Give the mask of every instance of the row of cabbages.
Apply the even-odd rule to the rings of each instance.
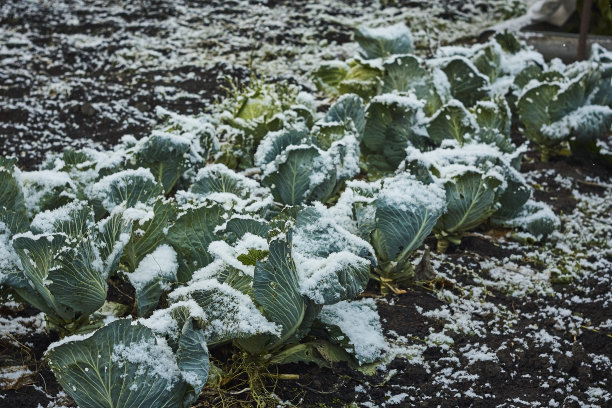
[[[518,171],[524,148],[516,148],[510,140],[510,130],[517,111],[529,137],[550,154],[555,146],[549,139],[590,142],[598,133],[587,124],[608,131],[611,109],[601,104],[611,90],[607,55],[595,48],[596,60],[576,66],[546,65],[538,54],[524,49],[510,35],[499,35],[486,45],[440,50],[445,55],[425,62],[410,54],[413,44],[404,26],[356,32],[364,56],[348,63],[328,63],[314,74],[328,91],[343,94],[324,115],[318,114],[313,98],[292,86],[257,82],[222,101],[216,114],[193,118],[159,111],[166,123],[141,140],[126,137],[113,151],[71,150],[50,157],[39,171],[21,172],[13,159],[0,160],[0,283],[46,314],[49,329],[66,336],[45,354],[60,383],[81,407],[186,407],[196,399],[209,377],[208,349],[231,343],[262,365],[304,361],[327,365],[340,360],[363,366],[384,360],[387,348],[373,300],[357,299],[371,278],[395,285],[414,280],[413,254],[433,232],[441,252],[484,223],[519,227],[536,240],[545,237],[558,222],[548,207],[531,199],[531,191]],[[134,306],[107,302],[107,279],[118,276],[128,281],[137,293]],[[569,106],[563,92],[577,92],[587,81],[590,85],[581,106]],[[556,90],[549,102],[542,102],[541,86]],[[562,100],[568,114],[559,118],[554,106]],[[579,67],[588,68],[590,82]],[[565,137],[549,129],[563,129]]]

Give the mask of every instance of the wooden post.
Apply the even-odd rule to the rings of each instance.
[[[592,0],[584,0],[582,12],[579,37],[577,51],[577,60],[581,61],[587,59],[587,40],[590,23],[591,12]]]

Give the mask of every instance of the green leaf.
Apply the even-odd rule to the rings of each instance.
[[[19,294],[35,307],[45,312],[51,318],[58,321],[71,320],[74,316],[72,311],[58,303],[46,284],[50,270],[57,267],[58,262],[55,256],[64,244],[65,238],[58,235],[33,235],[29,232],[15,236],[13,240],[13,248],[21,260],[22,268],[22,273],[17,273],[8,281],[9,285],[13,286]]]
[[[574,145],[585,144],[595,142],[608,132],[612,124],[612,109],[606,106],[602,106],[586,105],[575,110],[548,126],[543,126],[541,131],[544,136],[552,140],[567,139],[571,137]]]
[[[0,221],[6,224],[12,233],[23,232],[27,227],[28,221],[26,215],[26,210],[23,192],[20,184],[15,175],[16,163],[16,159],[8,159],[0,156],[0,186],[3,186],[0,190]]]
[[[559,88],[557,84],[542,83],[530,89],[522,95],[517,104],[520,119],[525,127],[527,138],[542,146],[558,144],[558,141],[548,140],[542,135],[541,130],[542,126],[551,124],[553,120],[549,111],[552,99],[557,95]]]
[[[189,138],[158,131],[148,138],[138,150],[135,155],[136,165],[139,167],[144,167],[149,169],[159,183],[163,186],[165,193],[169,193],[186,169],[184,155],[190,150],[190,142]]]
[[[166,233],[171,223],[175,218],[177,211],[175,201],[167,201],[160,197],[153,205],[153,217],[143,222],[137,221],[132,224],[130,241],[125,245],[122,256],[122,262],[128,266],[129,271],[134,271],[142,259],[166,240]]]
[[[275,200],[286,205],[296,205],[315,200],[324,201],[332,192],[336,183],[336,170],[328,163],[320,150],[313,146],[302,145],[286,151],[279,163],[276,171],[264,176],[263,184],[271,187]],[[318,181],[313,184],[313,179]]]
[[[301,210],[297,217],[293,239],[293,247],[292,252],[300,279],[300,292],[316,304],[333,304],[346,299],[353,299],[364,290],[369,280],[370,264],[376,260],[368,243],[353,235],[336,224],[323,207],[309,207]]]
[[[182,377],[171,349],[157,340],[149,328],[126,319],[113,322],[97,331],[88,338],[71,340],[49,349],[45,355],[58,381],[81,408],[135,408],[140,407],[163,408],[181,408],[187,392],[187,386]]]
[[[170,283],[176,282],[178,265],[176,252],[168,244],[163,244],[158,247],[152,252],[146,255],[139,264],[135,271],[127,275],[136,293],[138,312],[139,316],[145,316],[151,313],[157,306],[164,289],[168,290]]]
[[[258,308],[250,296],[242,292],[237,288],[230,286],[231,280],[226,283],[219,282],[218,278],[223,279],[222,273],[225,269],[223,265],[221,270],[214,270],[212,279],[204,279],[173,291],[170,295],[173,302],[190,299],[196,302],[202,309],[207,320],[203,326],[203,332],[207,343],[211,348],[235,340],[242,340],[249,341],[260,336],[267,339],[275,338],[279,332],[278,327],[267,319]],[[211,267],[219,265],[214,262]]]
[[[410,145],[424,150],[431,143],[420,123],[421,111],[424,104],[413,96],[402,96],[391,94],[376,96],[367,108],[365,132],[362,144],[367,151],[383,155],[391,168],[395,169],[406,156],[405,150]]]
[[[506,177],[507,186],[503,193],[499,196],[499,201],[502,205],[495,215],[496,217],[507,218],[511,218],[515,216],[531,196],[531,189],[525,184],[524,180],[521,180],[515,177]]]
[[[522,47],[520,42],[516,38],[513,34],[507,31],[502,32],[495,34],[494,38],[500,45],[504,51],[512,54],[516,54],[520,51]]]
[[[267,257],[270,251],[265,250],[253,249],[249,249],[248,253],[242,254],[237,257],[238,260],[245,265],[255,266],[257,261],[261,261]]]
[[[254,157],[255,164],[262,168],[272,162],[289,146],[307,144],[310,140],[310,131],[304,126],[300,124],[274,132],[271,132],[266,135],[258,147]]]
[[[473,170],[469,170],[443,183],[446,190],[447,211],[440,218],[434,230],[438,239],[446,239],[457,244],[464,233],[477,227],[483,223],[496,211],[497,195],[498,187],[502,184],[498,178],[484,176]]]
[[[514,79],[514,83],[519,89],[523,89],[531,80],[539,78],[542,73],[542,68],[538,65],[534,63],[530,63],[517,74]]]
[[[252,283],[253,277],[247,274],[243,271],[226,264],[217,271],[216,276],[217,280],[221,283],[225,283],[237,290],[247,295],[252,296]]]
[[[20,178],[22,185],[22,189],[25,200],[27,212],[30,217],[41,211],[50,210],[57,208],[75,199],[79,193],[76,185],[69,174],[63,172],[51,170],[40,170],[42,171],[21,172]]]
[[[584,106],[589,95],[587,84],[590,78],[590,71],[587,70],[573,79],[565,86],[559,90],[555,97],[551,101],[549,109],[551,120],[556,121],[564,117],[580,107]]]
[[[381,78],[383,74],[382,70],[377,65],[368,63],[368,61],[354,60],[349,62],[349,70],[345,78],[340,83],[338,87],[340,94],[356,94],[365,99],[365,100],[369,99],[378,93],[381,86]]]
[[[318,89],[332,95],[337,95],[339,91],[338,90],[339,85],[344,80],[348,73],[349,69],[349,65],[340,61],[331,61],[329,62],[324,62],[316,68],[316,69],[313,73],[313,80]]]
[[[230,241],[234,241],[248,233],[262,237],[267,239],[270,228],[268,223],[262,220],[251,218],[245,218],[242,216],[237,216],[227,221],[225,228],[225,232],[232,234]]]
[[[383,92],[412,92],[420,99],[425,100],[425,112],[429,115],[433,114],[442,104],[442,100],[438,92],[433,83],[433,79],[432,74],[423,67],[421,61],[412,55],[399,55],[390,60],[385,61],[383,65],[385,73],[383,79]]]
[[[183,326],[181,333],[176,356],[178,366],[187,382],[194,388],[194,401],[198,397],[208,378],[210,367],[208,350],[204,334],[202,330],[194,329],[194,324],[190,318]]]
[[[98,245],[101,258],[104,264],[103,276],[108,276],[116,271],[121,257],[126,246],[130,240],[132,227],[132,222],[125,221],[121,213],[115,213],[99,223]]]
[[[80,315],[88,316],[101,307],[106,299],[107,289],[106,277],[101,269],[97,252],[88,238],[84,238],[79,244],[72,248],[64,248],[58,253],[56,266],[49,270],[47,279],[52,282],[48,287],[50,291],[58,302],[69,307]]]
[[[395,54],[411,54],[414,50],[412,36],[409,29],[402,22],[394,25],[385,27],[377,28],[360,27],[355,30],[355,40],[361,47],[360,53],[364,58],[371,59],[385,57]]]
[[[502,134],[510,134],[511,120],[509,108],[504,98],[500,98],[494,101],[478,101],[474,107],[471,110],[479,127],[499,130]]]
[[[451,95],[463,103],[466,107],[470,107],[480,100],[487,96],[487,88],[489,84],[487,78],[481,74],[465,57],[454,57],[441,68],[447,76],[450,85]]]
[[[509,227],[522,229],[531,235],[538,241],[550,235],[560,224],[559,219],[548,205],[542,202],[536,202],[530,198],[517,213],[514,218],[501,221],[502,225]]]
[[[411,253],[421,246],[426,237],[430,234],[446,207],[445,194],[443,190],[435,185],[425,185],[404,175],[390,179],[386,179],[383,187],[376,200],[375,229],[372,233],[372,242],[380,259],[384,262],[395,261],[399,264],[403,264]]]
[[[177,219],[175,223],[169,230],[166,239],[178,253],[179,266],[178,275],[179,282],[185,282],[190,279],[194,271],[207,265],[212,261],[211,256],[208,251],[208,247],[211,242],[218,239],[214,231],[216,227],[224,223],[223,215],[225,211],[220,205],[211,205],[192,209],[189,209]]]
[[[482,143],[496,146],[501,151],[507,153],[513,153],[516,149],[511,140],[510,136],[511,114],[505,99],[499,97],[495,102],[489,101],[480,101],[470,110],[479,128],[474,135],[474,139],[480,143]]]
[[[32,221],[31,228],[32,232],[36,234],[47,233],[58,233],[65,234],[69,240],[81,239],[90,232],[94,224],[94,216],[93,209],[84,201],[73,201],[54,210],[50,210],[43,212],[37,214]]]
[[[352,356],[341,347],[324,340],[318,339],[310,342],[293,345],[279,352],[274,354],[269,363],[275,365],[279,365],[295,363],[306,363],[304,364],[314,363],[320,367],[331,368],[334,364],[342,362],[349,363],[351,366],[353,362]]]
[[[489,82],[493,83],[497,78],[503,68],[501,65],[501,58],[502,58],[499,46],[496,47],[494,43],[489,43],[475,52],[475,53],[470,59],[478,70],[481,73],[489,79]]]
[[[200,170],[193,184],[190,188],[191,193],[199,194],[206,196],[213,193],[231,193],[245,200],[255,194],[255,190],[260,188],[257,182],[239,174],[231,170],[222,164],[213,164],[205,167]]]
[[[111,212],[116,206],[123,205],[127,208],[133,208],[137,203],[152,204],[156,197],[163,193],[163,187],[156,180],[148,169],[140,168],[135,170],[126,170],[106,176],[92,186],[91,191],[91,196],[95,199],[99,200],[107,211]]]
[[[351,122],[359,138],[363,137],[365,126],[365,112],[362,99],[358,95],[350,94],[346,94],[339,98],[330,108],[324,119],[325,122],[339,122],[345,124],[347,127]]]
[[[332,341],[342,347],[348,352],[354,355],[360,365],[372,363],[381,359],[386,354],[388,347],[383,335],[376,304],[373,299],[362,299],[355,301],[346,301],[330,306],[324,306],[319,316],[319,320],[327,329]]]
[[[267,261],[257,263],[255,270],[253,282],[253,293],[255,301],[260,305],[267,317],[281,327],[280,337],[274,344],[281,344],[295,333],[302,322],[306,311],[306,305],[299,291],[299,283],[295,265],[291,256],[290,242],[281,238],[270,241],[270,253]]]
[[[446,139],[456,139],[460,144],[464,143],[466,135],[474,135],[478,127],[474,120],[473,116],[469,113],[461,103],[457,101],[452,101],[443,107],[432,117],[427,126],[427,132],[431,140],[439,144]]]

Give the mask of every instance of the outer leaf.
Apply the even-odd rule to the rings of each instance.
[[[320,315],[320,320],[328,329],[332,337],[332,341],[340,345],[347,351],[353,354],[357,359],[360,365],[374,362],[381,359],[387,352],[388,346],[384,338],[375,303],[372,299],[363,299],[358,301],[346,301],[330,306],[324,306]],[[369,333],[365,337],[363,333]]]
[[[338,99],[330,108],[324,119],[325,122],[339,122],[346,125],[351,121],[360,138],[363,137],[365,126],[365,112],[362,99],[357,95],[351,94],[347,94]]]
[[[326,161],[327,157],[314,146],[299,146],[286,151],[286,159],[278,165],[278,170],[263,177],[263,184],[271,187],[275,200],[288,205],[296,205],[313,200],[325,200],[335,186],[335,169],[330,163]]]
[[[69,240],[81,239],[89,233],[94,223],[94,216],[93,209],[84,201],[74,201],[54,210],[47,211],[37,214],[32,221],[31,228],[32,232],[37,234],[44,233],[58,233],[65,234]]]
[[[259,187],[255,181],[238,174],[228,168],[222,164],[215,164],[204,167],[200,170],[193,184],[189,190],[194,193],[206,196],[212,193],[229,193],[234,194],[239,197],[245,199],[250,197],[253,191]]]
[[[546,140],[542,135],[540,131],[543,125],[548,125],[552,123],[552,118],[549,111],[550,102],[558,92],[559,86],[555,84],[544,83],[530,89],[524,93],[517,103],[520,119],[525,127],[527,137],[532,140],[541,145],[551,144],[555,144],[556,142]]]
[[[538,65],[534,63],[530,63],[532,64],[527,65],[524,69],[517,74],[514,79],[514,85],[521,89],[525,87],[532,79],[537,79],[542,73],[542,68]]]
[[[596,106],[588,105],[579,108],[548,126],[543,126],[541,131],[544,136],[551,140],[566,139],[570,137],[574,137],[578,145],[596,141],[608,132],[612,124],[612,109],[606,106]]]
[[[27,301],[57,320],[70,320],[74,316],[72,312],[58,303],[47,286],[47,278],[51,269],[57,267],[57,262],[55,255],[64,244],[64,238],[57,235],[40,235],[36,236],[26,233],[15,237],[13,241],[13,247],[20,259],[23,269],[23,274],[15,274],[20,276],[15,276],[8,283],[16,289]]]
[[[340,84],[348,74],[349,68],[348,64],[340,61],[323,62],[313,73],[314,82],[317,88],[329,94],[334,95],[338,94],[338,88]]]
[[[455,101],[444,106],[432,117],[427,127],[427,131],[430,138],[434,141],[439,144],[446,139],[454,139],[463,145],[466,135],[470,134],[473,135],[477,131],[477,126],[473,119],[472,115],[459,103]]]
[[[103,275],[108,276],[111,272],[115,272],[117,268],[125,247],[128,243],[131,235],[132,223],[124,220],[121,213],[117,213],[112,215],[100,223],[98,239],[102,245],[98,245],[100,254],[104,265]]]
[[[496,200],[497,188],[502,183],[496,178],[486,178],[474,171],[468,171],[455,177],[444,184],[446,190],[447,210],[445,214],[441,216],[435,228],[443,236],[450,236],[451,242],[459,239],[463,233],[477,227],[489,218],[496,209]]]
[[[106,298],[107,290],[106,277],[100,267],[96,251],[92,246],[92,242],[86,238],[73,248],[64,248],[58,257],[57,266],[49,270],[48,279],[52,282],[48,287],[58,302],[71,308],[78,313],[86,316],[92,313],[103,305]]]
[[[501,67],[501,49],[493,43],[491,43],[478,50],[471,58],[471,60],[479,71],[488,78],[492,84],[498,76],[503,67]]]
[[[267,238],[270,228],[269,224],[261,220],[250,218],[245,218],[238,216],[227,221],[225,231],[233,234],[233,240],[238,239],[248,233]]]
[[[0,186],[3,186],[0,190],[0,222],[4,222],[12,233],[23,232],[27,227],[27,221],[25,203],[23,193],[20,185],[14,174],[16,159],[7,159],[0,156]]]
[[[373,99],[368,108],[366,115],[366,121],[365,134],[362,143],[367,150],[383,155],[394,170],[405,157],[405,150],[408,146],[412,146],[423,149],[430,143],[424,131],[419,126],[419,112],[424,104],[413,96],[382,95]]]
[[[218,239],[214,232],[215,228],[224,222],[222,216],[224,212],[223,208],[218,205],[213,205],[188,210],[178,218],[174,225],[168,230],[167,240],[174,248],[177,252],[179,256],[179,260],[178,281],[185,282],[190,279],[194,271],[207,265],[213,260],[208,252],[208,247],[211,242]]]
[[[158,196],[163,193],[163,189],[148,169],[141,168],[136,170],[126,170],[106,176],[92,186],[91,193],[94,198],[100,201],[106,210],[110,212],[118,205],[124,204],[126,208],[132,208],[138,203],[150,204]]]
[[[510,34],[507,30],[502,33],[497,33],[494,38],[499,43],[503,50],[512,54],[515,54],[521,50],[521,44],[511,32]]]
[[[187,138],[158,131],[153,134],[143,145],[138,151],[136,155],[136,164],[149,169],[157,181],[162,184],[166,193],[170,192],[184,171],[185,169],[185,161],[183,157],[190,147],[190,142]]]
[[[374,28],[360,27],[355,30],[355,39],[361,47],[360,53],[364,58],[371,59],[385,57],[395,54],[411,54],[414,50],[412,36],[409,29],[402,22],[388,27]]]
[[[330,342],[322,340],[316,340],[305,343],[301,343],[294,345],[275,354],[269,362],[271,364],[281,365],[293,363],[313,363],[321,367],[330,368],[333,364],[342,362],[351,364],[353,362],[350,354],[340,347]]]
[[[46,356],[56,377],[68,394],[83,408],[133,408],[140,407],[163,408],[180,408],[186,392],[186,384],[180,377],[180,372],[169,347],[162,344],[156,344],[156,339],[150,329],[140,324],[132,324],[131,320],[117,320],[100,329],[90,337],[83,340],[76,339],[57,346],[47,351]]]
[[[270,242],[270,254],[267,261],[257,263],[253,281],[253,293],[255,301],[261,306],[267,317],[281,327],[280,339],[276,340],[276,344],[281,344],[295,333],[302,322],[306,311],[306,305],[299,291],[299,283],[295,265],[291,256],[290,243],[283,239],[277,238]]]
[[[176,355],[178,366],[186,380],[194,389],[194,401],[198,397],[208,378],[210,367],[209,356],[204,334],[201,330],[194,329],[194,324],[190,318],[183,326]]]
[[[32,216],[41,211],[49,210],[57,208],[73,200],[79,194],[76,184],[68,173],[52,170],[42,170],[38,171],[21,172],[20,179],[25,200],[28,216]]]
[[[139,316],[145,316],[152,312],[157,306],[164,289],[168,289],[169,284],[177,281],[177,273],[178,265],[176,252],[168,244],[162,244],[151,253],[145,256],[134,272],[128,274],[128,277],[136,292],[138,310]]]
[[[558,217],[554,213],[548,205],[542,202],[537,202],[530,199],[519,211],[514,218],[502,221],[502,224],[509,227],[520,228],[533,236],[536,240],[540,240],[550,234],[559,226],[560,222]]]
[[[309,130],[304,125],[297,125],[290,128],[268,133],[261,142],[256,151],[254,158],[256,165],[263,168],[267,165],[275,160],[288,146],[295,145],[300,145],[309,142],[310,138]]]
[[[176,216],[176,205],[174,201],[166,201],[160,198],[153,204],[153,217],[141,224],[139,221],[133,224],[130,240],[125,247],[122,257],[122,262],[127,263],[129,271],[134,271],[142,259],[165,241],[166,237],[165,231],[168,231],[169,224],[173,221]]]
[[[343,94],[351,93],[356,94],[365,99],[369,99],[378,93],[381,85],[381,80],[380,78],[383,74],[382,70],[375,64],[367,63],[369,61],[353,60],[349,62],[349,70],[345,78],[339,83],[339,92]]]
[[[233,287],[228,283],[222,283],[215,278],[199,280],[186,287],[171,292],[170,297],[173,301],[193,299],[203,310],[207,320],[204,325],[203,330],[205,338],[209,346],[214,347],[235,340],[249,340],[261,336],[268,339],[279,333],[278,327],[267,319],[257,307],[250,296]],[[209,266],[216,266],[215,262]]]
[[[400,55],[384,63],[383,92],[412,92],[420,99],[425,101],[425,110],[428,115],[433,114],[442,104],[442,100],[433,82],[432,74],[423,67],[419,59],[411,55]]]
[[[450,84],[452,96],[460,101],[467,107],[472,107],[477,101],[486,97],[488,83],[487,78],[482,75],[478,71],[468,60],[463,57],[455,57],[448,62],[442,69],[447,76]]]
[[[588,82],[593,79],[591,70],[587,70],[569,82],[566,86],[559,90],[555,98],[551,101],[549,109],[550,114],[553,121],[559,120],[585,104],[589,95]]]
[[[508,175],[506,178],[507,186],[503,193],[499,197],[499,202],[501,205],[500,209],[496,212],[496,217],[507,218],[511,218],[515,216],[531,196],[531,190],[525,183],[524,179],[515,176],[514,171],[510,170]]]
[[[372,241],[378,255],[383,262],[404,260],[410,254],[419,247],[430,233],[446,207],[444,192],[438,187],[434,185],[426,185],[406,177],[397,177],[386,182],[384,186],[376,200],[376,228],[372,234]]]
[[[343,300],[354,298],[365,289],[369,278],[371,259],[374,260],[371,247],[364,241],[348,232],[333,222],[324,208],[320,207],[302,209],[297,217],[292,252],[294,259],[298,264],[297,269],[300,280],[300,292],[316,304],[333,304]]]

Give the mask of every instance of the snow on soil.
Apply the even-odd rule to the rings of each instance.
[[[521,0],[461,1],[353,1],[219,0],[201,1],[179,0],[168,2],[156,1],[60,0],[49,2],[34,0],[8,0],[0,3],[0,141],[0,155],[12,154],[22,158],[20,164],[33,168],[48,150],[59,150],[66,145],[113,145],[123,136],[131,134],[139,138],[148,134],[157,119],[155,109],[158,105],[180,114],[195,114],[210,110],[216,97],[224,94],[225,77],[230,76],[242,82],[248,79],[252,68],[259,75],[298,82],[314,89],[308,75],[321,60],[345,59],[355,55],[356,45],[351,41],[354,27],[366,23],[374,26],[407,21],[418,48],[427,52],[438,44],[477,34],[486,26],[521,11]]]

